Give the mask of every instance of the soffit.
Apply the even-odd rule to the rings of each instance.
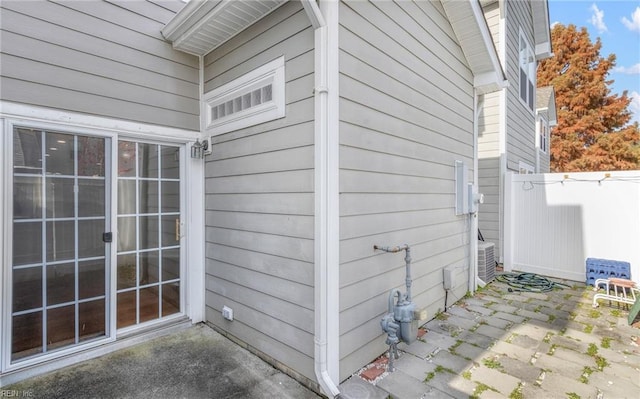
[[[172,20],[168,22],[162,30],[163,37],[172,42],[175,49],[188,53],[200,56],[207,54],[250,26],[286,2],[288,0],[270,0],[250,1],[228,0],[191,0],[178,12]]]
[[[474,86],[482,92],[488,92],[497,90],[504,86],[506,80],[488,27],[478,0],[441,0],[444,9],[474,76]]]
[[[536,58],[539,59],[547,58],[552,56],[549,13],[548,4],[547,0],[530,1],[533,17],[535,48]]]

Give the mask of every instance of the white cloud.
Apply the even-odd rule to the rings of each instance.
[[[603,33],[608,31],[607,27],[604,21],[604,11],[600,10],[594,2],[590,8],[593,13],[589,21],[598,31],[599,33]]]
[[[551,23],[550,28],[552,29],[557,25],[561,23],[558,21],[554,21],[556,22]]]
[[[615,72],[632,75],[636,74],[640,74],[640,63],[639,63],[629,67],[623,67],[625,66],[616,67],[612,70]]]
[[[629,30],[634,31],[640,32],[640,6],[635,9],[635,10],[631,15],[631,20],[627,19],[626,17],[622,17],[621,21]]]

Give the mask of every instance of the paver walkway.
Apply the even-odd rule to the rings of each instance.
[[[401,356],[395,363],[397,370],[392,373],[386,372],[386,357],[381,358],[341,385],[345,399],[390,397],[401,399],[436,398],[504,398],[636,399],[640,399],[640,348],[637,340],[640,330],[627,324],[628,311],[605,301],[596,309],[592,308],[593,289],[583,284],[554,279],[571,287],[546,293],[509,292],[507,284],[495,280],[471,298],[464,299],[424,325],[426,333],[410,346],[400,344]]]

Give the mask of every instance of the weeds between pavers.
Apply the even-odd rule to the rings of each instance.
[[[434,371],[428,373],[423,381],[426,383],[427,382],[434,378],[436,373],[445,372],[447,372],[451,374],[457,374],[452,370],[448,368],[438,365],[434,370]]]
[[[524,399],[524,397],[523,393],[524,383],[520,382],[516,388],[510,393],[509,398],[510,399]]]
[[[489,390],[499,393],[500,392],[496,389],[483,383],[476,383],[476,387],[474,390],[474,394],[470,396],[470,399],[479,399],[481,394],[486,391]]]
[[[494,358],[492,359],[483,359],[482,361],[485,366],[491,369],[501,369],[502,367],[501,363]]]

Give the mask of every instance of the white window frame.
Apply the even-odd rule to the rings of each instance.
[[[534,166],[522,161],[519,161],[519,174],[531,174],[535,173],[535,169]]]
[[[541,152],[548,154],[549,152],[549,145],[550,129],[549,124],[545,117],[540,116],[538,126],[538,147]]]
[[[518,67],[518,96],[523,105],[524,105],[533,113],[535,108],[536,94],[536,68],[537,64],[532,46],[520,27],[519,32]],[[526,78],[525,83],[524,92],[523,94],[522,79],[523,72]],[[524,93],[525,98],[522,97]]]
[[[236,130],[281,118],[285,116],[285,64],[284,55],[236,79],[210,91],[204,95],[203,100],[205,104],[205,118],[204,125],[209,135],[216,135]],[[271,100],[259,104],[239,111],[232,112],[231,114],[213,119],[215,108],[264,87],[271,85]]]

